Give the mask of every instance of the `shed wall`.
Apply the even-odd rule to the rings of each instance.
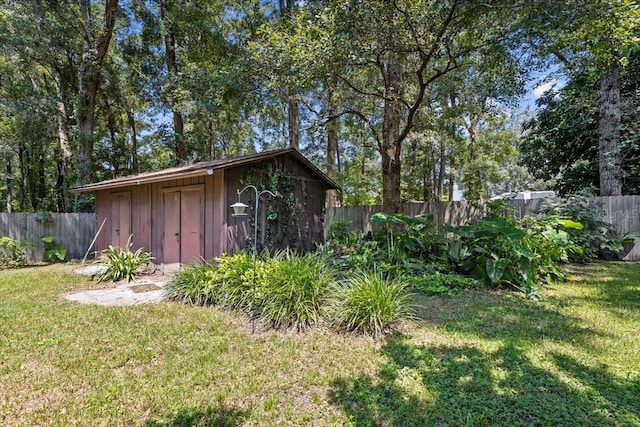
[[[226,220],[228,225],[227,234],[227,252],[234,252],[240,249],[252,247],[254,206],[255,191],[249,189],[238,197],[237,192],[249,184],[255,185],[259,190],[269,189],[280,194],[275,198],[265,193],[260,199],[258,217],[258,250],[265,248],[272,250],[290,248],[304,252],[313,251],[318,243],[324,240],[323,225],[323,218],[327,185],[317,175],[291,156],[283,156],[249,166],[227,169],[225,182],[227,199],[229,203],[240,201],[249,205],[249,218],[234,218],[231,211],[227,209]],[[288,215],[281,215],[284,211]]]
[[[165,210],[164,195],[196,188],[203,193],[201,237],[202,241],[202,256],[206,259],[252,247],[255,192],[247,190],[239,198],[237,191],[252,183],[260,190],[266,189],[277,190],[280,194],[275,198],[265,194],[260,199],[260,209],[258,217],[258,249],[267,248],[275,250],[289,247],[301,251],[313,251],[317,242],[323,242],[323,218],[327,185],[317,174],[294,157],[286,155],[245,166],[215,170],[212,174],[98,191],[96,193],[96,219],[98,227],[106,221],[96,244],[98,251],[111,245],[111,200],[115,194],[129,192],[131,199],[131,231],[134,250],[141,247],[153,254],[157,264],[163,264],[168,259],[175,259],[175,248],[168,258],[165,247],[167,228],[167,212],[172,213],[176,210]],[[249,205],[250,218],[234,218],[228,205],[240,200]]]
[[[201,233],[203,241],[203,258],[210,258],[220,255],[224,250],[222,235],[226,229],[224,222],[225,218],[224,213],[226,209],[226,196],[222,191],[224,183],[224,171],[220,170],[211,175],[201,176],[136,186],[129,186],[116,189],[96,191],[96,220],[98,228],[105,221],[103,229],[97,239],[96,246],[98,250],[106,249],[111,243],[111,231],[112,225],[110,201],[113,195],[124,192],[131,192],[131,229],[133,249],[141,248],[152,253],[155,258],[157,264],[163,264],[165,259],[165,250],[164,245],[165,229],[164,194],[169,191],[199,187],[203,190],[203,216]],[[192,208],[187,206],[187,211]]]

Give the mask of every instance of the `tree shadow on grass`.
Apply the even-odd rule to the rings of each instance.
[[[634,413],[638,405],[638,378],[621,382],[605,371],[586,367],[575,361],[556,357],[556,370],[533,365],[518,345],[506,343],[494,351],[485,351],[469,346],[428,346],[411,344],[406,337],[397,334],[388,337],[382,350],[385,358],[376,377],[362,376],[355,379],[340,379],[334,382],[330,398],[332,403],[341,406],[350,418],[359,426],[434,425],[509,425],[578,425],[587,426],[632,425],[640,423],[640,416]],[[590,380],[594,375],[598,380]]]
[[[586,265],[573,265],[568,268],[572,277],[572,282],[582,282],[581,285],[597,289],[598,292],[594,295],[576,298],[578,300],[595,300],[617,308],[629,308],[636,309],[640,308],[640,263],[634,262],[600,262]]]
[[[524,299],[521,295],[506,292],[468,291],[455,297],[423,298],[417,304],[417,314],[420,320],[444,329],[485,338],[506,340],[513,343],[529,344],[542,340],[569,341],[573,344],[580,344],[587,347],[591,346],[591,338],[610,336],[607,332],[600,331],[589,325],[585,325],[582,319],[565,314],[560,311],[548,301],[538,302]]]
[[[248,414],[246,411],[226,407],[208,407],[204,409],[190,407],[186,408],[182,408],[173,414],[166,417],[163,421],[155,420],[150,420],[144,425],[147,427],[190,427],[194,426],[205,427],[231,427],[239,425],[244,421]]]

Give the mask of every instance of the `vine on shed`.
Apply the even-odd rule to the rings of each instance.
[[[241,182],[242,186],[250,184],[255,185],[259,191],[268,190],[277,194],[275,198],[263,196],[260,202],[259,218],[263,218],[264,222],[259,224],[257,248],[259,252],[266,248],[272,250],[290,248],[304,251],[306,245],[311,239],[311,232],[306,213],[307,205],[307,184],[286,170],[283,164],[267,164],[265,170],[252,167],[247,169]],[[255,195],[249,194],[249,205],[255,203]],[[251,227],[256,227],[256,219],[251,216]]]

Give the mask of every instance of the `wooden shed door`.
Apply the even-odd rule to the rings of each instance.
[[[183,264],[192,262],[203,255],[203,192],[201,186],[193,189],[185,188],[173,191],[167,191],[164,195],[164,226],[165,230],[163,242],[163,264]]]
[[[111,193],[110,213],[111,227],[111,236],[109,244],[118,247],[124,247],[131,232],[131,193],[128,192]]]

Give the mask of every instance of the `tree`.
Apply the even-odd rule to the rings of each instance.
[[[75,160],[76,178],[76,185],[80,186],[92,182],[93,153],[95,114],[98,92],[101,80],[101,68],[108,51],[115,23],[115,17],[118,5],[118,0],[106,0],[100,24],[96,23],[90,0],[79,0],[82,19],[80,29],[83,41],[82,53],[78,69],[78,89],[75,113],[77,124],[77,148]],[[84,197],[78,196],[76,210],[85,211],[91,209]]]
[[[639,41],[640,8],[635,0],[624,0],[613,2],[601,0],[580,0],[569,3],[556,3],[552,5],[542,2],[536,6],[540,8],[533,13],[534,19],[528,19],[527,24],[523,24],[529,35],[531,44],[544,56],[552,56],[565,67],[569,74],[586,70],[594,70],[599,77],[599,102],[598,139],[599,189],[602,196],[618,195],[622,193],[623,181],[621,164],[622,158],[620,139],[621,121],[621,104],[620,93],[621,85],[620,72],[627,62],[629,54]]]
[[[356,2],[339,2],[315,2],[302,9],[290,32],[277,39],[283,47],[286,60],[292,59],[290,69],[299,69],[303,58],[312,58],[310,65],[316,76],[324,75],[326,82],[333,73],[338,83],[341,95],[340,110],[330,118],[352,115],[365,124],[371,133],[381,160],[382,181],[382,199],[387,211],[398,211],[401,201],[401,151],[427,104],[426,94],[433,84],[463,64],[471,53],[489,52],[488,45],[499,43],[506,30],[508,13],[498,5],[490,6],[483,2],[427,1],[401,3],[384,1]]]
[[[572,73],[570,79],[563,88],[551,90],[538,100],[538,110],[536,115],[525,123],[525,134],[521,147],[524,161],[537,178],[547,180],[551,179],[555,180],[554,189],[562,194],[571,194],[598,187],[600,183],[599,158],[599,125],[601,118],[599,110],[601,77],[595,69]],[[621,75],[621,113],[620,164],[622,175],[622,194],[637,194],[640,190],[640,172],[637,166],[640,153],[639,137],[636,126],[640,119],[640,101],[637,91],[640,84],[640,57],[632,51]]]

